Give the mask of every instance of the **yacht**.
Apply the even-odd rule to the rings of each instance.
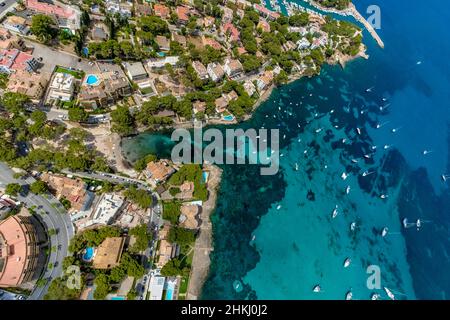
[[[350,226],[350,230],[353,231],[355,231],[357,226],[356,223],[357,222],[352,222]]]
[[[394,295],[391,291],[392,290],[390,290],[386,287],[384,287],[384,289],[386,293],[391,300],[395,300],[395,296]]]
[[[351,259],[350,258],[346,258],[343,265],[345,269],[346,268],[349,267],[351,263]]]
[[[384,227],[382,231],[381,236],[384,237],[388,234],[388,229],[389,231],[388,227]]]
[[[352,292],[351,291],[351,290],[347,292],[346,295],[346,300],[352,300],[353,296]]]
[[[380,294],[374,293],[371,295],[371,300],[380,300],[381,297]]]
[[[345,172],[343,172],[341,176],[342,179],[345,180],[348,178],[348,174]]]
[[[336,218],[337,214],[338,216],[338,207],[336,204],[336,206],[332,213],[332,217],[333,219]]]
[[[315,287],[314,285],[313,292],[317,293],[321,291],[321,289],[320,285],[316,285]]]
[[[374,173],[376,172],[372,172],[366,171],[364,172],[363,172],[362,176],[365,177]]]
[[[358,135],[361,135],[361,129],[360,128],[356,128]]]
[[[370,159],[372,157],[368,154],[366,154],[363,156],[367,159]]]

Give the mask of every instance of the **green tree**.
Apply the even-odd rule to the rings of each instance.
[[[31,27],[31,31],[39,40],[40,41],[45,43],[48,42],[55,37],[56,33],[55,29],[54,28],[54,23],[53,19],[49,16],[41,14],[37,14],[32,17]]]
[[[11,184],[7,184],[5,189],[5,193],[11,196],[16,196],[22,191],[22,187],[20,184],[14,183],[9,183]]]
[[[30,190],[32,193],[39,194],[44,194],[48,192],[48,187],[46,183],[40,180],[37,180],[30,185]]]
[[[124,193],[124,194],[129,200],[138,205],[142,208],[149,208],[152,204],[152,197],[150,193],[146,190],[140,189],[133,185],[131,185]]]
[[[117,109],[112,111],[111,113],[112,127],[112,131],[117,133],[122,136],[131,135],[134,131],[134,119],[130,112],[128,108],[124,106],[118,106]]]
[[[86,122],[88,119],[89,118],[89,114],[84,110],[84,108],[77,107],[73,107],[68,110],[68,116],[70,121],[81,122]]]

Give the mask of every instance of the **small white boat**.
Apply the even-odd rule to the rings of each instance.
[[[382,231],[381,236],[384,237],[387,235],[389,230],[388,227],[384,227]]]
[[[257,236],[253,235],[252,240],[253,241],[257,238],[255,237]]]
[[[349,267],[351,263],[351,259],[350,258],[346,258],[343,265],[345,269],[346,268]]]
[[[321,289],[320,285],[316,285],[315,287],[314,285],[313,292],[317,293],[321,291]]]
[[[393,132],[391,133],[395,133],[399,130],[401,129],[399,128],[395,128],[391,130]]]
[[[345,172],[343,172],[341,176],[342,179],[345,180],[348,178],[348,174]]]
[[[386,150],[390,148],[392,146],[388,145],[384,145],[384,149]]]
[[[350,160],[354,163],[358,163],[358,161],[359,160],[355,159]]]
[[[343,138],[342,141],[342,143],[346,143],[347,139],[345,138]]]
[[[366,89],[367,94],[368,93],[373,91],[372,90],[375,88],[373,87]]]
[[[441,179],[445,182],[447,181],[448,178],[449,180],[450,176],[446,175],[442,174],[444,175],[441,175]]]
[[[416,65],[421,65],[422,63],[422,61],[418,61],[417,60]]]
[[[365,177],[374,173],[376,172],[372,172],[366,171],[364,172],[363,172],[362,176]]]
[[[281,205],[279,205],[275,208],[278,210],[282,209],[281,208]]]
[[[367,159],[370,159],[372,157],[368,154],[366,154],[363,156]]]
[[[381,297],[380,294],[374,293],[371,295],[371,300],[380,300]]]
[[[419,230],[422,225],[422,223],[421,219],[418,219],[416,223],[417,230]]]
[[[408,219],[406,218],[404,218],[402,222],[403,226],[405,229],[408,228]]]
[[[395,300],[395,296],[394,295],[391,291],[392,290],[390,290],[386,287],[384,287],[384,289],[386,293],[391,300]]]
[[[371,148],[372,150],[376,150],[377,148],[377,146],[372,146]]]
[[[330,112],[330,114],[333,114],[335,110],[333,108]]]
[[[355,231],[357,226],[356,222],[352,222],[350,226],[350,230],[353,231]]]
[[[356,128],[358,135],[361,135],[361,129],[360,128]]]
[[[336,218],[337,214],[338,216],[338,207],[336,204],[336,206],[332,213],[332,217],[333,219]]]
[[[388,101],[386,100],[388,99],[383,97],[382,100],[384,102]]]
[[[350,185],[349,187],[348,185],[346,188],[346,194],[349,194],[351,189]]]
[[[379,198],[384,199],[386,199],[390,196],[383,194],[379,196],[381,197]]]
[[[423,155],[426,155],[432,153],[432,151],[426,150],[424,150],[423,153]]]
[[[294,167],[295,171],[298,171],[299,169],[299,167],[297,163],[295,163]]]
[[[324,129],[320,128],[318,129],[314,132],[319,133]]]
[[[347,292],[346,295],[346,300],[352,300],[353,296],[352,292],[351,291],[351,290]]]

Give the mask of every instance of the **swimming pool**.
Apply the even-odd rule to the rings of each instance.
[[[175,282],[172,282],[168,281],[167,284],[167,288],[166,293],[165,300],[173,300],[173,298],[175,287]]]
[[[85,249],[85,252],[82,258],[83,258],[83,260],[88,262],[92,260],[94,255],[95,250],[94,247],[89,247]]]
[[[97,76],[91,74],[86,77],[85,83],[91,86],[99,85],[98,84],[99,80]]]
[[[230,114],[228,115],[226,115],[222,117],[223,120],[228,121],[232,121],[234,120],[234,116]]]
[[[205,171],[203,171],[202,174],[203,182],[206,183],[207,183],[208,179],[209,173]]]
[[[89,54],[89,49],[87,47],[83,47],[85,48],[82,48],[82,53],[87,57]]]
[[[163,52],[157,52],[157,55],[160,57],[164,57],[167,55]]]
[[[111,297],[111,300],[126,300],[125,297],[121,296],[115,296]]]

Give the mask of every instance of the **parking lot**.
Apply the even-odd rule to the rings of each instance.
[[[82,60],[78,57],[65,52],[57,51],[57,50],[38,43],[27,40],[25,42],[27,46],[34,47],[33,56],[37,59],[42,58],[43,67],[39,70],[46,72],[52,72],[56,65],[67,67],[71,67],[89,73],[98,70],[95,64],[89,64],[89,60]]]

